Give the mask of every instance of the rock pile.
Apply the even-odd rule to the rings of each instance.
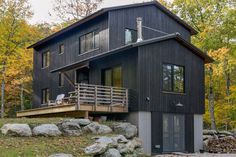
[[[88,119],[67,119],[69,120],[64,120],[61,122],[57,124],[42,124],[37,126],[31,127],[27,124],[6,124],[2,126],[1,130],[2,134],[12,136],[52,136],[50,137],[63,135],[66,136],[80,136],[80,135],[85,133],[100,134],[104,134],[111,133],[112,129],[108,126],[100,124],[96,122],[92,122]]]
[[[117,136],[108,137],[104,136],[102,137],[98,137],[93,144],[85,148],[84,152],[88,155],[103,157],[112,157],[131,156],[144,156],[142,145],[142,141],[139,138],[135,137],[133,139],[129,139],[129,141],[125,136],[121,135],[117,135]]]
[[[233,133],[226,131],[222,131],[208,130],[204,130],[203,133],[203,147],[205,151],[212,153],[236,153],[236,139]]]
[[[1,130],[2,134],[10,136],[23,136],[27,137],[34,136],[45,136],[49,137],[62,136],[60,135],[67,136],[79,136],[83,134],[92,134],[97,135],[102,134],[102,135],[111,133],[115,133],[118,135],[109,137],[107,136],[95,137],[93,144],[85,148],[84,151],[87,155],[101,157],[119,157],[124,156],[137,157],[144,156],[142,145],[142,141],[136,136],[138,131],[136,126],[129,123],[114,123],[110,128],[109,126],[100,124],[96,122],[92,122],[87,119],[70,119],[68,120],[64,120],[57,124],[43,124],[36,126],[31,126],[31,127],[27,124],[6,124],[2,126]],[[55,154],[49,157],[71,157],[71,154],[66,154],[60,153],[62,154]]]

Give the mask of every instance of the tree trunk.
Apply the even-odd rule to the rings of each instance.
[[[230,74],[228,73],[226,73],[226,93],[228,104],[230,104],[230,98],[229,100],[230,92]]]
[[[216,126],[214,112],[214,95],[212,87],[210,87],[210,91],[208,101],[209,99],[209,110],[211,122],[211,129],[216,130]]]
[[[6,68],[5,70],[6,66],[5,68],[6,64],[7,63],[3,62],[2,77],[1,93],[1,118],[4,118],[4,113],[5,113],[4,109],[5,103],[5,74]]]
[[[210,66],[210,72],[209,77],[210,75],[209,86],[209,98],[208,96],[209,104],[209,110],[211,122],[211,129],[216,130],[216,125],[214,113],[214,99],[213,84],[213,80],[212,78],[213,70]]]
[[[21,109],[23,112],[24,108],[24,87],[22,83],[21,86],[21,92],[20,96],[21,102]]]

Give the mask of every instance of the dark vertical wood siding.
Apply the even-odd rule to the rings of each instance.
[[[154,44],[143,46],[139,48],[138,57],[138,80],[139,106],[139,110],[148,111],[168,112],[177,113],[189,113],[204,114],[204,63],[202,59],[195,55],[188,49],[184,47],[175,40],[170,40]],[[185,67],[185,94],[167,93],[162,92],[162,63],[168,63],[172,64],[181,65]],[[179,102],[185,106],[182,107],[176,107],[175,105]],[[150,98],[149,103],[146,99],[146,96]]]
[[[127,28],[136,29],[136,18],[138,17],[142,17],[143,19],[143,25],[156,29],[169,33],[172,33],[179,32],[185,40],[190,41],[190,32],[170,17],[153,5],[149,5],[147,6],[139,7],[135,7],[123,9],[116,10],[109,12],[109,49],[113,49],[121,46],[125,44],[125,35],[124,31],[126,27]],[[148,39],[156,37],[166,35],[143,28],[143,35],[144,39]]]
[[[111,67],[117,66],[121,66],[122,68],[122,77],[123,75],[122,81],[123,87],[128,88],[129,90],[130,97],[129,98],[129,110],[132,111],[137,108],[138,101],[137,96],[137,49],[133,49],[133,50],[126,51],[119,53],[121,54],[116,54],[111,56],[105,57],[101,59],[94,61],[93,60],[90,64],[90,78],[89,82],[92,84],[98,84],[98,85],[102,84],[101,76],[102,72],[102,70]]]
[[[34,63],[33,86],[34,93],[33,100],[33,107],[40,107],[41,101],[41,89],[46,88],[50,88],[50,99],[55,99],[57,95],[62,93],[66,93],[73,90],[73,87],[65,79],[65,84],[63,88],[58,86],[58,73],[50,73],[50,71],[72,63],[78,61],[82,60],[100,53],[108,51],[108,20],[107,15],[105,15],[94,19],[82,25],[76,29],[57,38],[43,46],[34,50]],[[100,45],[99,49],[85,54],[79,55],[79,37],[94,30],[99,30]],[[42,59],[41,54],[49,50],[50,52],[50,65],[48,68],[42,69]],[[65,53],[58,55],[59,46],[62,42],[65,47]],[[74,71],[68,71],[67,73],[73,81],[74,79]]]

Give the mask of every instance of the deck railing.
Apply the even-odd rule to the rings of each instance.
[[[95,105],[95,108],[98,105],[119,106],[122,106],[128,109],[128,89],[119,87],[104,86],[100,85],[85,84],[81,83],[82,84],[77,84],[75,88],[76,89],[75,92],[70,92],[70,94],[74,94],[74,98],[76,98],[77,107],[78,109],[80,108],[80,104],[90,104]]]

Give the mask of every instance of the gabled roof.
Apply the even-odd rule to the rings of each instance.
[[[212,58],[195,46],[187,41],[183,39],[179,33],[174,33],[172,34],[171,34],[163,36],[150,39],[146,40],[136,43],[134,43],[119,47],[109,51],[100,53],[96,55],[84,59],[70,64],[50,71],[52,73],[56,72],[69,70],[84,64],[84,63],[88,64],[89,61],[91,61],[105,57],[113,54],[125,52],[126,50],[130,50],[130,49],[151,44],[165,41],[173,39],[177,41],[182,45],[191,50],[191,52],[198,56],[203,60],[205,64],[210,63],[214,61]]]
[[[198,34],[196,33],[198,32],[184,21],[177,16],[162,5],[159,2],[155,1],[150,1],[152,2],[139,3],[127,5],[113,7],[105,8],[102,9],[97,11],[94,13],[82,19],[67,27],[62,29],[59,31],[37,42],[29,46],[28,48],[33,48],[45,43],[63,34],[64,33],[74,29],[83,24],[87,22],[110,11],[135,7],[139,7],[143,6],[154,5],[161,10],[171,17],[180,24],[190,31],[192,35]]]

